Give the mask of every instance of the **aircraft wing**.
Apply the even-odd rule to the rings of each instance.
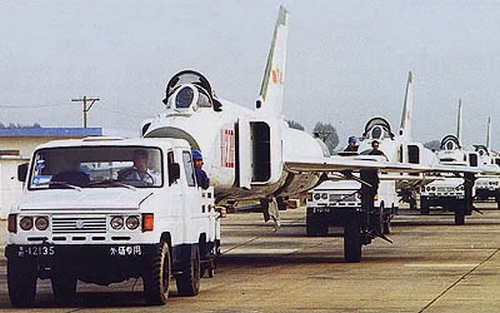
[[[337,156],[332,156],[328,158],[310,159],[302,161],[285,161],[285,166],[288,171],[300,173],[303,172],[338,172],[343,171],[378,170],[382,172],[395,173],[465,173],[478,174],[483,172],[478,168],[474,168],[466,166],[448,165],[444,165],[440,164],[429,166],[418,164],[397,163],[387,162],[384,156],[361,155],[351,157]]]

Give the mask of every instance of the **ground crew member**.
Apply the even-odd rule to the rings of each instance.
[[[205,190],[208,189],[208,188],[210,184],[210,180],[206,173],[202,168],[203,164],[203,158],[200,150],[192,150],[192,154],[195,170],[196,179],[198,186]]]
[[[357,152],[359,147],[357,137],[355,136],[350,136],[348,139],[348,145],[344,150],[344,152]]]

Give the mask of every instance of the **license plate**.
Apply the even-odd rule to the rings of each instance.
[[[21,257],[32,256],[30,257],[49,256],[54,256],[55,254],[55,248],[54,246],[50,246],[44,245],[46,246],[20,246],[18,252],[18,256]]]
[[[319,208],[314,208],[314,213],[330,213],[330,208],[328,207],[317,207]]]

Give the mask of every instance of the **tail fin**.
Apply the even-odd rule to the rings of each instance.
[[[491,117],[488,118],[487,127],[486,144],[488,151],[489,153],[491,146],[490,148],[491,132]]]
[[[411,134],[411,117],[413,102],[413,75],[411,71],[408,72],[408,78],[406,86],[405,97],[404,101],[402,114],[400,128],[400,135],[410,140]]]
[[[463,100],[459,99],[458,109],[457,116],[457,123],[456,136],[459,141],[460,143],[462,139],[462,116],[463,108],[462,101]]]
[[[286,52],[287,52],[286,47],[288,32],[288,22],[289,14],[287,10],[281,6],[275,28],[270,51],[268,57],[265,71],[261,86],[260,95],[256,103],[256,108],[277,116],[281,115],[283,103],[283,94],[285,78]]]

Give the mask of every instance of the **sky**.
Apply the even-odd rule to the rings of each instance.
[[[500,111],[498,105],[500,98],[500,1],[464,0],[403,1],[265,0],[192,0],[188,1],[152,0],[47,0],[43,1],[3,0],[0,4],[0,123],[39,123],[45,127],[78,127],[82,125],[82,106],[70,100],[85,96],[101,98],[89,111],[89,126],[139,130],[141,121],[164,111],[162,101],[167,80],[181,69],[193,68],[205,74],[220,97],[252,108],[258,94],[277,14],[281,3],[290,12],[284,114],[287,119],[295,120],[311,131],[316,122],[329,122],[337,128],[342,143],[351,134],[360,135],[367,120],[374,116],[382,116],[388,119],[394,130],[398,130],[408,70],[412,70],[415,75],[412,137],[419,141],[440,140],[445,134],[454,133],[458,98],[464,102],[463,142],[467,145],[485,143],[487,118],[492,117],[492,147],[500,151]]]

